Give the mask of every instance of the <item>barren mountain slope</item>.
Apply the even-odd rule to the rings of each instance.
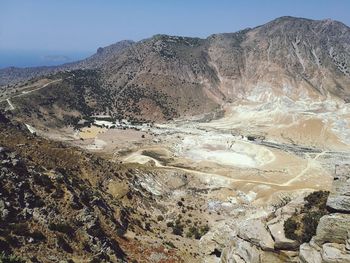
[[[339,22],[328,20],[317,21],[290,17],[283,17],[259,27],[233,34],[220,34],[209,37],[210,43],[209,54],[218,71],[221,81],[221,88],[226,96],[230,98],[251,96],[266,93],[272,90],[274,95],[279,95],[283,94],[293,99],[304,96],[309,92],[311,96],[315,93],[325,95],[329,92],[344,99],[348,100],[350,75],[349,67],[350,51],[350,29],[345,25]]]
[[[124,42],[99,50],[97,54],[81,62],[55,69],[95,68],[99,72],[96,78],[99,88],[104,95],[103,103],[92,107],[94,112],[146,120],[160,120],[212,111],[225,103],[242,99],[253,101],[264,101],[283,96],[293,100],[309,98],[314,99],[325,98],[330,94],[348,102],[350,94],[350,76],[348,65],[350,58],[350,29],[342,23],[328,20],[317,21],[290,17],[282,17],[262,26],[233,33],[212,35],[206,39],[190,38],[159,35],[136,43]],[[84,82],[69,84],[71,89],[84,89]],[[49,89],[60,89],[60,82],[41,91],[43,97]],[[118,105],[119,98],[121,98],[125,113],[121,114]],[[64,104],[59,106],[63,111],[69,106]],[[161,101],[157,100],[160,96],[165,98]],[[37,96],[33,92],[28,97]],[[87,117],[77,109],[81,116]],[[15,88],[7,86],[7,90]],[[6,76],[12,76],[8,71]],[[52,103],[57,102],[54,97]],[[136,108],[136,112],[131,112]]]
[[[142,185],[143,179],[150,171],[134,165],[121,165],[62,143],[50,141],[30,134],[24,125],[12,122],[0,113],[0,194],[0,260],[6,263],[10,255],[16,255],[25,262],[59,262],[63,260],[74,262],[152,262],[154,254],[160,258],[160,262],[182,262],[179,256],[184,257],[183,252],[167,244],[169,238],[160,238],[161,228],[165,233],[166,226],[157,226],[156,216],[165,209]],[[138,241],[143,235],[151,240]]]
[[[61,71],[68,70],[84,68],[95,68],[101,65],[105,60],[117,55],[123,49],[128,47],[133,44],[133,41],[124,40],[111,45],[104,48],[98,48],[97,53],[83,60],[71,63],[64,64],[59,66],[44,67],[35,67],[21,68],[11,67],[0,69],[0,86],[5,85],[17,83],[21,81],[25,81],[34,78],[39,78],[42,76],[50,74]]]
[[[298,257],[298,242],[285,237],[284,222],[305,204],[304,196],[318,190],[329,190],[335,171],[350,161],[349,47],[350,29],[341,23],[327,20],[318,21],[288,17],[282,17],[262,26],[233,33],[213,35],[204,39],[158,35],[136,43],[124,42],[99,50],[96,55],[78,63],[55,68],[48,75],[39,70],[40,77],[0,88],[0,107],[8,117],[0,116],[0,168],[6,181],[6,198],[19,207],[11,221],[1,222],[0,240],[15,254],[28,257],[40,250],[43,259],[51,252],[59,260],[63,258],[80,262],[89,259],[117,261],[114,256],[142,262],[213,262],[223,261],[252,262],[294,262]],[[46,238],[47,243],[32,238],[33,231],[24,231],[28,236],[20,236],[15,224],[25,224],[22,210],[28,212],[29,227],[39,230]],[[69,223],[76,234],[73,239],[56,229],[60,221]],[[101,225],[75,221],[84,211],[88,211]],[[32,203],[31,195],[39,196],[44,203]],[[38,208],[46,221],[36,221]],[[13,237],[21,244],[11,243],[8,237]],[[66,242],[74,252],[64,251]],[[91,251],[81,251],[86,242]],[[25,185],[17,193],[17,184]],[[56,196],[60,186],[64,193]],[[315,226],[319,220],[314,218],[311,223]],[[10,209],[5,201],[2,209]],[[28,198],[29,210],[23,199]],[[122,211],[129,212],[126,220]]]

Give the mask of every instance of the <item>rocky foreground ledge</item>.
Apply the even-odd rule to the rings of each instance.
[[[331,213],[321,218],[317,228],[316,234],[309,243],[305,243],[300,246],[300,262],[307,263],[319,263],[317,262],[331,263],[335,262],[340,263],[345,263],[350,262],[350,165],[346,165],[342,167],[338,167],[334,180],[332,190],[327,201],[327,208]]]
[[[328,193],[320,191],[319,193],[306,193],[298,197],[277,209],[270,215],[264,218],[250,219],[239,225],[236,234],[232,237],[230,242],[222,252],[221,263],[236,263],[285,262],[312,263],[350,263],[350,165],[336,166],[336,170],[332,189],[327,199]],[[296,226],[295,233],[295,238],[291,238],[285,223],[292,218],[297,218],[297,215],[307,215],[310,222],[312,223],[306,224],[300,221],[295,225],[302,224],[304,228],[301,236],[296,235],[302,230]],[[316,229],[311,229],[314,223],[320,218]],[[309,235],[308,242],[302,241],[305,239],[305,235]],[[317,198],[321,196],[319,199],[326,198],[322,201]]]

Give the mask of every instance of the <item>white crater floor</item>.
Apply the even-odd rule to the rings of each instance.
[[[207,161],[222,165],[241,167],[247,167],[251,168],[260,167],[273,161],[275,157],[271,151],[264,147],[247,142],[235,140],[231,134],[225,134],[219,135],[210,133],[205,136],[193,136],[185,137],[178,146],[177,155],[183,157],[190,159],[196,162]]]

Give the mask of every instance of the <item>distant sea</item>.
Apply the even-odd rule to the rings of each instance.
[[[65,52],[59,51],[28,51],[0,50],[0,68],[11,67],[24,67],[47,66],[53,66],[80,60],[92,55],[95,52],[71,52],[63,51]]]

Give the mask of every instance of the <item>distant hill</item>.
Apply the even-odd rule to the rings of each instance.
[[[31,99],[24,103],[30,112],[33,108],[29,101],[36,101],[35,96],[40,96],[41,103],[48,99],[64,111],[76,110],[83,115],[81,108],[87,109],[87,113],[104,113],[119,117],[136,118],[140,120],[160,120],[212,111],[227,102],[244,99],[255,100],[266,100],[283,95],[293,100],[307,97],[312,99],[332,95],[350,102],[350,28],[340,22],[329,20],[313,20],[290,17],[282,17],[261,26],[232,33],[216,34],[204,39],[162,35],[157,35],[139,42],[123,41],[104,48],[99,48],[96,54],[82,61],[55,67],[32,68],[22,69],[11,68],[0,70],[0,80],[2,84],[11,83],[48,74],[58,74],[63,71],[82,70],[93,70],[93,75],[81,72],[81,76],[72,77],[66,82],[67,75],[62,82],[56,84],[54,88],[46,89],[31,95]],[[68,96],[60,97],[63,86]],[[83,96],[83,100],[77,101],[77,96]],[[47,94],[56,96],[48,98]]]

